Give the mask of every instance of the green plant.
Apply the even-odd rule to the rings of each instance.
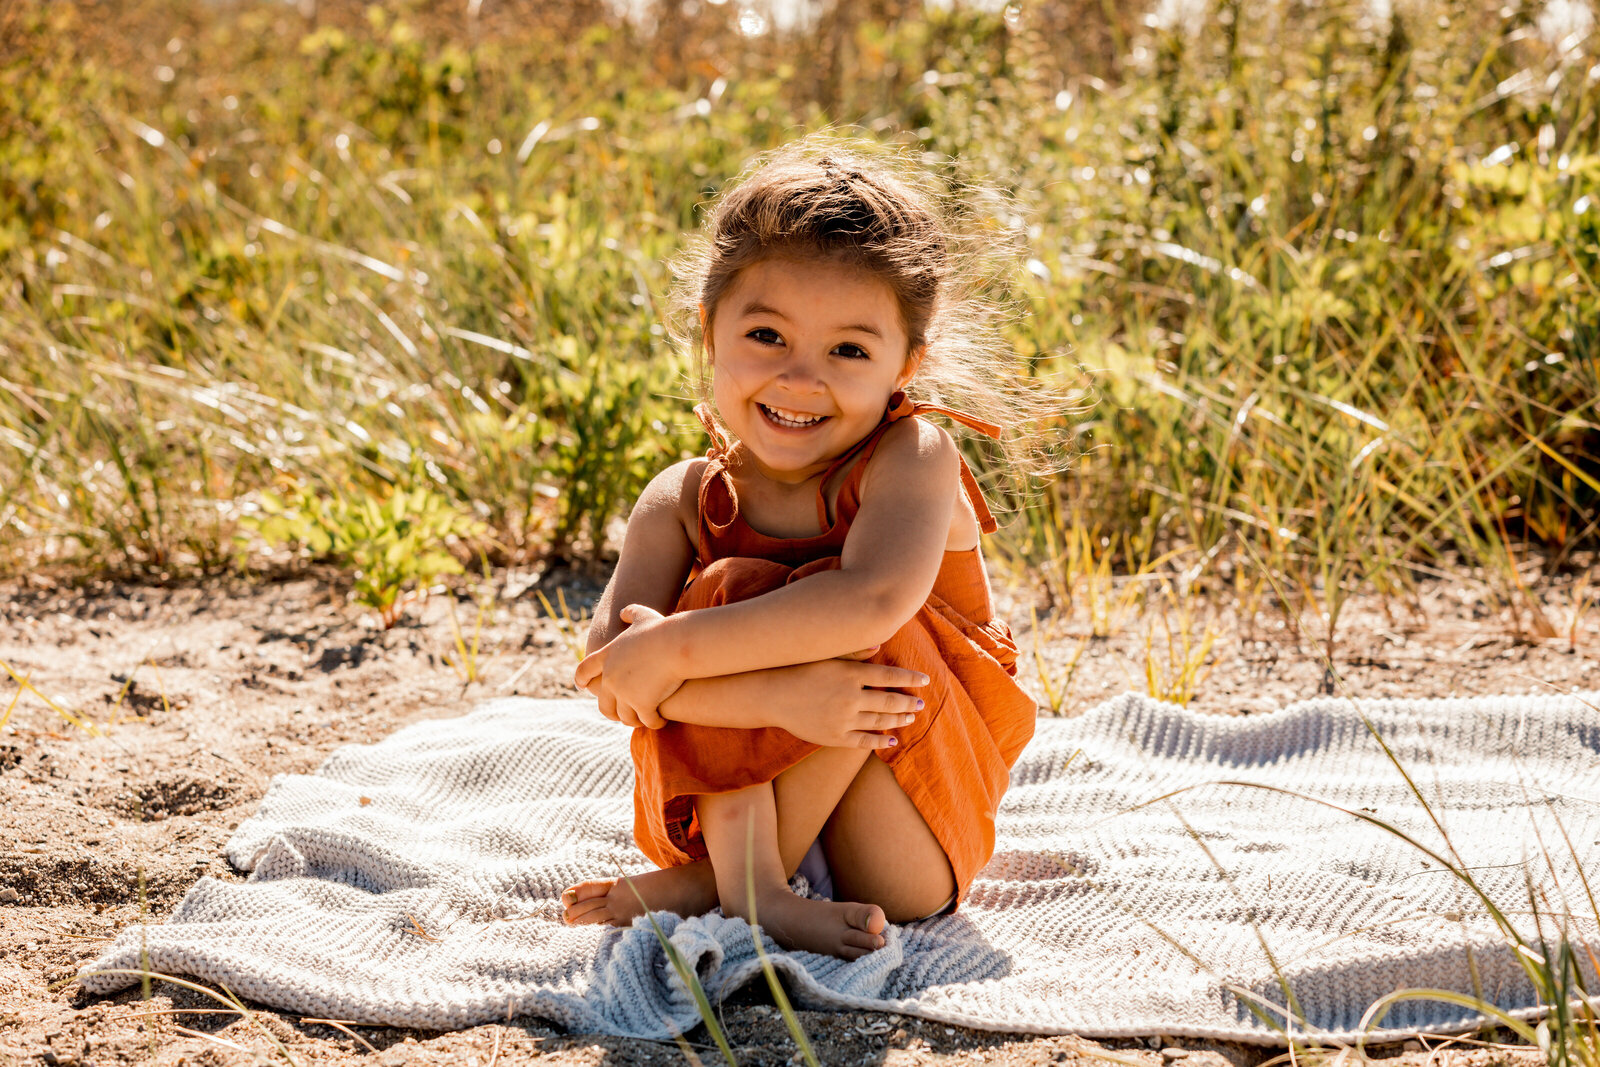
[[[443,576],[463,573],[463,567],[448,548],[454,540],[482,535],[484,526],[429,489],[392,490],[387,497],[323,495],[302,486],[286,498],[264,492],[260,499],[261,514],[244,520],[267,544],[303,547],[315,558],[328,559],[351,569],[354,580],[353,599],[378,613],[385,630],[396,624],[408,600],[425,594],[433,582]]]
[[[0,728],[9,720],[23,693],[30,693],[47,707],[69,723],[93,737],[104,736],[105,731],[86,714],[68,709],[39,690],[31,681],[28,675],[19,674],[10,664],[0,660],[0,670],[4,670],[18,688],[0,721]]]
[[[457,612],[457,598],[452,594],[448,602],[448,610],[454,648],[453,655],[447,652],[443,658],[461,678],[464,687],[481,681],[486,664],[481,655],[481,642],[485,620],[492,619],[496,604],[495,592],[488,561],[483,559],[483,580],[473,598],[476,609],[470,640],[464,635]]]
[[[736,1058],[718,1022],[698,976],[675,945],[668,939],[630,878],[619,872],[618,877],[625,882],[634,894],[675,972],[695,1001],[697,1010],[708,1031],[730,1067],[738,1067]],[[680,1036],[680,1045],[689,1056],[687,1045]]]
[[[1207,618],[1202,631],[1197,635],[1193,596],[1180,597],[1168,586],[1165,592],[1171,611],[1164,609],[1147,624],[1143,642],[1145,691],[1155,699],[1186,706],[1211,670],[1210,656],[1218,634],[1211,620]],[[1159,644],[1155,636],[1158,625],[1163,636]]]
[[[748,924],[753,945],[770,991],[801,1056],[810,1067],[820,1067],[814,1051],[792,1007],[774,968],[764,949],[758,924],[753,862],[755,817],[753,810],[747,819],[746,834],[746,894],[749,911]]]
[[[1600,529],[1600,156],[1585,137],[1600,111],[1591,46],[1532,33],[1523,8],[1422,2],[1376,20],[1357,2],[1236,4],[1189,35],[1143,25],[1132,8],[1040,0],[1005,14],[961,8],[879,20],[874,4],[834,5],[827,33],[742,34],[726,8],[651,31],[595,19],[593,5],[540,5],[523,20],[466,20],[421,8],[312,27],[284,7],[139,0],[90,21],[72,7],[20,0],[0,52],[0,195],[0,231],[0,560],[167,574],[222,565],[240,518],[260,493],[288,484],[424,486],[487,525],[492,561],[605,554],[608,532],[652,472],[700,447],[688,415],[686,360],[663,339],[667,267],[705,201],[756,150],[844,117],[933,159],[952,180],[984,175],[1010,199],[978,210],[979,224],[1026,232],[1031,263],[995,295],[1027,311],[1005,321],[1017,375],[1059,391],[1075,438],[1072,470],[1035,486],[997,552],[1051,573],[1052,594],[1108,635],[1138,606],[1140,570],[1172,550],[1211,565],[1256,557],[1334,659],[1351,595],[1406,598],[1413,567],[1482,579],[1533,636],[1536,584],[1515,567],[1594,548]],[[1093,22],[1101,46],[1057,49],[1062,25]],[[175,41],[164,80],[147,58]],[[715,72],[680,58],[717,55]]]
[[[534,590],[547,618],[555,622],[562,640],[575,662],[582,660],[586,654],[586,639],[589,614],[585,608],[575,613],[569,608],[563,589],[558,588],[554,606],[542,590]]]
[[[1050,663],[1043,650],[1040,620],[1036,608],[1030,608],[1032,648],[1034,662],[1047,708],[1054,715],[1063,714],[1068,701],[1081,659],[1091,637],[1087,635],[1080,638],[1064,664],[1057,668]]]

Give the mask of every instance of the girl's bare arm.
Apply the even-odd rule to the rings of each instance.
[[[661,715],[668,720],[710,726],[738,728],[777,727],[818,745],[881,748],[893,744],[883,732],[905,725],[914,718],[919,702],[917,696],[892,690],[919,688],[930,681],[926,675],[905,668],[843,658],[689,681],[659,706]]]
[[[705,460],[693,459],[677,463],[656,475],[642,493],[631,512],[618,563],[596,607],[587,640],[586,653],[602,648],[626,628],[619,615],[628,604],[642,604],[664,614],[672,611],[693,564],[696,548],[687,531],[694,525],[685,521],[685,507],[693,509]]]
[[[695,503],[704,460],[689,460],[675,464],[655,476],[642,493],[631,512],[617,565],[596,607],[585,649],[590,655],[612,642],[627,626],[622,614],[631,605],[640,605],[661,613],[671,612],[693,564],[695,548],[689,532],[696,524],[686,520]],[[599,671],[583,672],[581,663],[576,683],[596,696],[603,716],[633,726],[646,725],[658,728],[663,723],[653,707],[636,708],[632,703],[619,704],[614,690]]]
[[[941,430],[919,420],[905,420],[888,431],[871,462],[862,494],[863,502],[843,550],[840,569],[815,574],[753,599],[647,622],[579,666],[580,682],[586,672],[604,670],[615,688],[633,708],[653,709],[685,679],[711,677],[830,659],[885,641],[921,607],[932,588],[950,532],[959,476],[959,457],[952,439]]]

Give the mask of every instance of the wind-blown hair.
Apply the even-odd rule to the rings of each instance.
[[[997,192],[970,184],[947,188],[926,169],[878,145],[816,134],[757,159],[710,204],[703,230],[673,262],[672,337],[694,357],[697,393],[707,397],[710,376],[703,343],[722,298],[743,270],[766,259],[819,257],[871,272],[892,289],[911,349],[924,349],[922,362],[906,391],[914,399],[956,408],[1005,428],[1000,447],[1016,472],[1042,473],[1059,468],[1036,430],[1041,420],[1057,422],[1066,414],[1066,403],[1019,373],[1022,362],[998,328],[1002,307],[993,297],[1020,260],[1016,230],[1003,222],[1008,206]]]

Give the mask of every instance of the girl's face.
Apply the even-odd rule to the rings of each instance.
[[[910,352],[893,291],[882,279],[863,269],[821,259],[778,258],[761,261],[743,270],[721,297],[705,342],[712,367],[714,402],[727,427],[742,442],[762,475],[780,483],[799,484],[819,474],[875,428],[884,416],[889,397],[913,377],[920,354]]]

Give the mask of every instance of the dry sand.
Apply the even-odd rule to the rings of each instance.
[[[83,998],[70,977],[126,924],[165,917],[200,874],[237,879],[221,855],[228,832],[253,810],[272,774],[312,771],[337,745],[376,740],[415,720],[458,715],[489,696],[568,696],[572,656],[559,624],[545,617],[530,589],[563,590],[573,606],[592,604],[601,579],[572,575],[502,574],[502,595],[485,630],[482,679],[468,684],[446,658],[454,650],[447,596],[416,605],[401,626],[382,632],[323,574],[252,583],[218,581],[162,587],[96,582],[81,586],[36,576],[0,583],[0,657],[62,708],[79,710],[105,729],[92,737],[27,693],[0,736],[0,1062],[238,1064],[279,1056],[265,1033],[280,1039],[297,1063],[636,1064],[687,1062],[677,1045],[559,1032],[530,1019],[443,1034],[357,1026],[351,1034],[266,1009],[247,1020],[224,1014],[171,1014],[172,1008],[215,1008],[198,995],[164,984],[107,998]],[[1514,640],[1508,619],[1463,583],[1435,582],[1419,590],[1413,608],[1367,599],[1350,607],[1336,661],[1353,693],[1418,697],[1600,688],[1600,610],[1581,620],[1575,636],[1529,643]],[[1255,1067],[1276,1051],[1150,1036],[1146,1043],[987,1034],[890,1015],[801,1013],[823,1064],[987,1063],[1029,1066],[1099,1058],[1127,1064]],[[1242,622],[1232,610],[1220,613],[1214,666],[1193,706],[1218,713],[1259,713],[1316,692],[1324,676],[1312,649],[1280,613],[1263,609]],[[1069,714],[1142,681],[1149,616],[1122,620],[1118,634],[1085,642],[1066,705]],[[728,1031],[743,1064],[797,1063],[795,1048],[765,989],[749,986],[722,1009]],[[1000,605],[1019,633],[1031,685],[1037,686],[1035,655],[1057,678],[1078,646],[1085,619],[1059,617],[1036,645],[1027,629],[1028,605],[1004,594]],[[1539,1061],[1537,1054],[1457,1046],[1384,1050],[1406,1061],[1472,1064]],[[1565,634],[1570,610],[1559,584],[1551,593],[1550,618]],[[703,1029],[689,1035],[704,1063],[722,1062]],[[459,616],[470,637],[476,609],[463,601]],[[0,683],[0,715],[17,689]]]

